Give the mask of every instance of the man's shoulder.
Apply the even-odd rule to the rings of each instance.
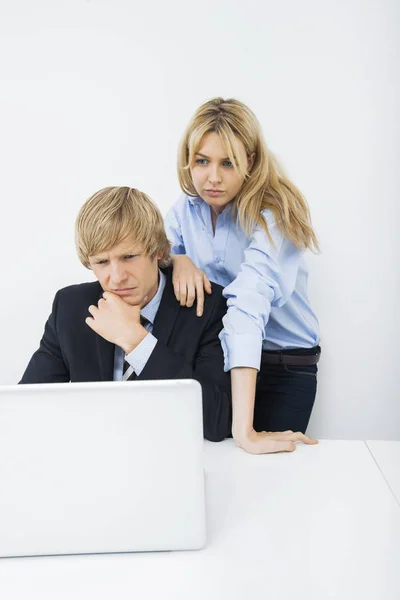
[[[58,297],[64,301],[74,302],[78,302],[82,300],[88,301],[87,300],[92,298],[97,301],[102,290],[102,289],[98,281],[90,282],[70,285],[60,289],[57,294]]]
[[[221,311],[226,312],[226,301],[222,293],[224,288],[215,282],[211,282],[212,288],[212,293],[210,294],[205,293],[204,310],[203,317],[216,311]],[[173,270],[172,266],[163,268],[162,271],[166,277],[166,287],[168,287],[170,292],[173,288],[172,278]],[[169,293],[167,297],[172,298],[173,296],[173,301],[178,302],[173,294]],[[194,316],[196,316],[195,304],[190,312],[193,312]],[[185,311],[189,311],[186,307],[182,307]]]

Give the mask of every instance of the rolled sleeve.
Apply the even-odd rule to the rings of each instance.
[[[261,335],[253,334],[228,334],[223,330],[219,335],[224,355],[224,371],[229,371],[236,366],[254,368],[259,370],[260,366],[262,348]]]
[[[136,374],[136,375],[140,375],[151,355],[156,345],[158,340],[149,332],[144,339],[140,343],[132,352],[125,357],[125,359],[133,368]]]

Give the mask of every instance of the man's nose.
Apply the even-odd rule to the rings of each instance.
[[[120,284],[125,280],[127,276],[126,272],[125,267],[122,263],[117,262],[113,264],[111,264],[111,274],[110,272],[112,282],[115,287],[116,287]]]

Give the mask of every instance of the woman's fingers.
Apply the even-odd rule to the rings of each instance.
[[[178,299],[179,301],[181,306],[185,306],[186,305],[187,297],[187,285],[186,281],[181,281],[179,284],[179,295]]]
[[[309,445],[319,444],[317,440],[313,439],[306,435],[300,432],[296,432],[294,433],[288,434],[288,438],[293,441],[295,442],[299,442],[299,441]]]
[[[195,284],[196,288],[197,302],[196,313],[198,317],[199,317],[203,315],[204,305],[204,293],[203,278],[199,276],[196,280]]]
[[[175,296],[177,301],[180,302],[180,282],[178,277],[174,276],[173,276],[172,280],[174,291]]]
[[[296,444],[291,441],[285,441],[269,438],[259,435],[256,440],[247,443],[241,442],[236,442],[238,446],[247,452],[251,454],[266,454],[282,452],[292,452],[296,450]]]
[[[212,287],[210,282],[208,278],[204,272],[203,274],[203,286],[205,291],[209,294],[213,293],[212,292]]]
[[[192,307],[195,299],[196,297],[196,289],[194,284],[192,280],[187,281],[187,287],[186,306],[188,307]]]
[[[309,437],[301,432],[294,432],[291,430],[287,430],[283,432],[263,432],[267,433],[268,437],[278,440],[288,440],[292,442],[302,442],[306,444],[311,445],[318,444],[318,441]]]
[[[192,307],[197,299],[196,308],[197,316],[202,316],[204,309],[204,289],[208,294],[212,294],[212,287],[210,282],[204,272],[195,266],[189,257],[185,256],[175,255],[173,258],[173,277],[172,279],[175,297],[182,306]]]

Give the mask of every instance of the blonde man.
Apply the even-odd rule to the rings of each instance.
[[[76,220],[76,247],[79,258],[83,265],[92,270],[98,281],[68,287],[58,291],[39,348],[33,355],[20,383],[102,381],[114,380],[194,378],[201,383],[203,391],[204,434],[207,439],[218,441],[229,435],[231,426],[231,405],[229,375],[223,370],[223,355],[218,336],[222,328],[222,318],[227,309],[220,287],[214,286],[212,296],[207,297],[202,318],[197,318],[195,307],[180,306],[175,299],[170,262],[170,244],[166,236],[161,215],[154,203],[143,193],[129,187],[109,187],[96,192],[82,207]]]

